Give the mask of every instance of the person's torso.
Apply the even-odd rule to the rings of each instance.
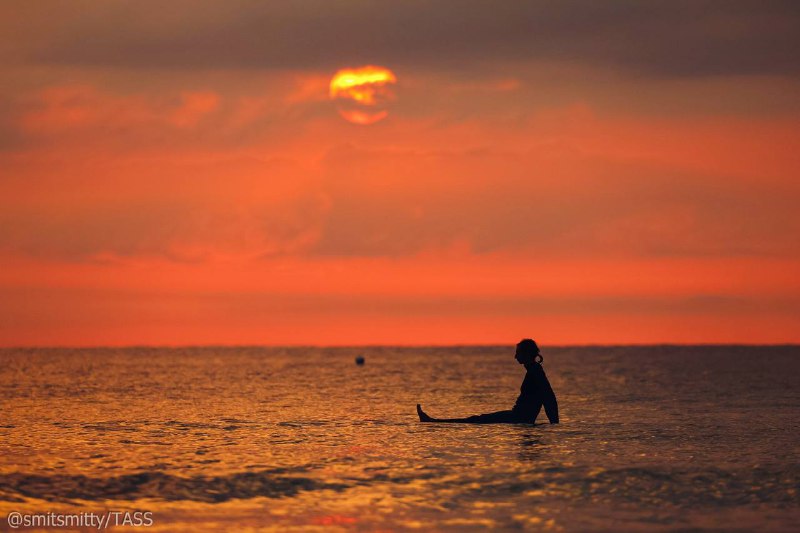
[[[516,410],[529,407],[534,407],[542,401],[543,396],[552,390],[550,386],[541,364],[535,362],[525,366],[527,371],[520,389],[520,394],[515,405]]]

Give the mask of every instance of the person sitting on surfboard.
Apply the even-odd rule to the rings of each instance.
[[[534,423],[543,405],[550,424],[559,424],[558,409],[556,397],[541,365],[543,358],[535,341],[531,339],[524,339],[516,345],[515,359],[526,368],[527,372],[521,387],[521,392],[513,408],[508,410],[485,414],[471,416],[466,418],[440,419],[432,418],[423,411],[419,403],[416,407],[420,422],[488,423]]]

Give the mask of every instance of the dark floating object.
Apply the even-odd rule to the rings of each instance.
[[[364,365],[365,361],[365,358],[362,356],[357,356],[355,359],[355,363],[360,366]]]

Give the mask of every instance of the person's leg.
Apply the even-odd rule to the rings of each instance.
[[[514,423],[525,422],[525,420],[521,420],[517,414],[510,410],[501,411],[462,418],[440,419],[432,418],[423,411],[418,403],[417,410],[421,422],[456,423],[473,423],[477,424],[500,423]]]
[[[534,403],[524,407],[517,407],[515,413],[516,418],[524,422],[534,424],[542,408],[542,401],[540,400]]]
[[[464,419],[454,419],[454,421],[462,421],[468,423],[486,424],[495,423],[514,423],[520,421],[513,411],[509,410],[505,410],[496,412],[471,416]]]
[[[422,409],[420,404],[417,404],[416,407],[417,412],[420,420],[420,422],[432,422],[436,421],[436,420],[425,413]]]

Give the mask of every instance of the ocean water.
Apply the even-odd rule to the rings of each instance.
[[[530,530],[575,531],[780,531],[800,529],[800,347],[543,347],[544,367],[559,399],[561,425],[549,426],[542,412],[536,425],[420,424],[414,411],[417,401],[433,416],[454,417],[511,408],[525,372],[513,359],[513,346],[500,347],[364,348],[3,349],[0,357],[0,529],[8,530],[8,513],[152,512],[152,527],[117,528],[124,531],[316,530],[393,531]],[[363,368],[353,364],[359,354],[367,359]]]

